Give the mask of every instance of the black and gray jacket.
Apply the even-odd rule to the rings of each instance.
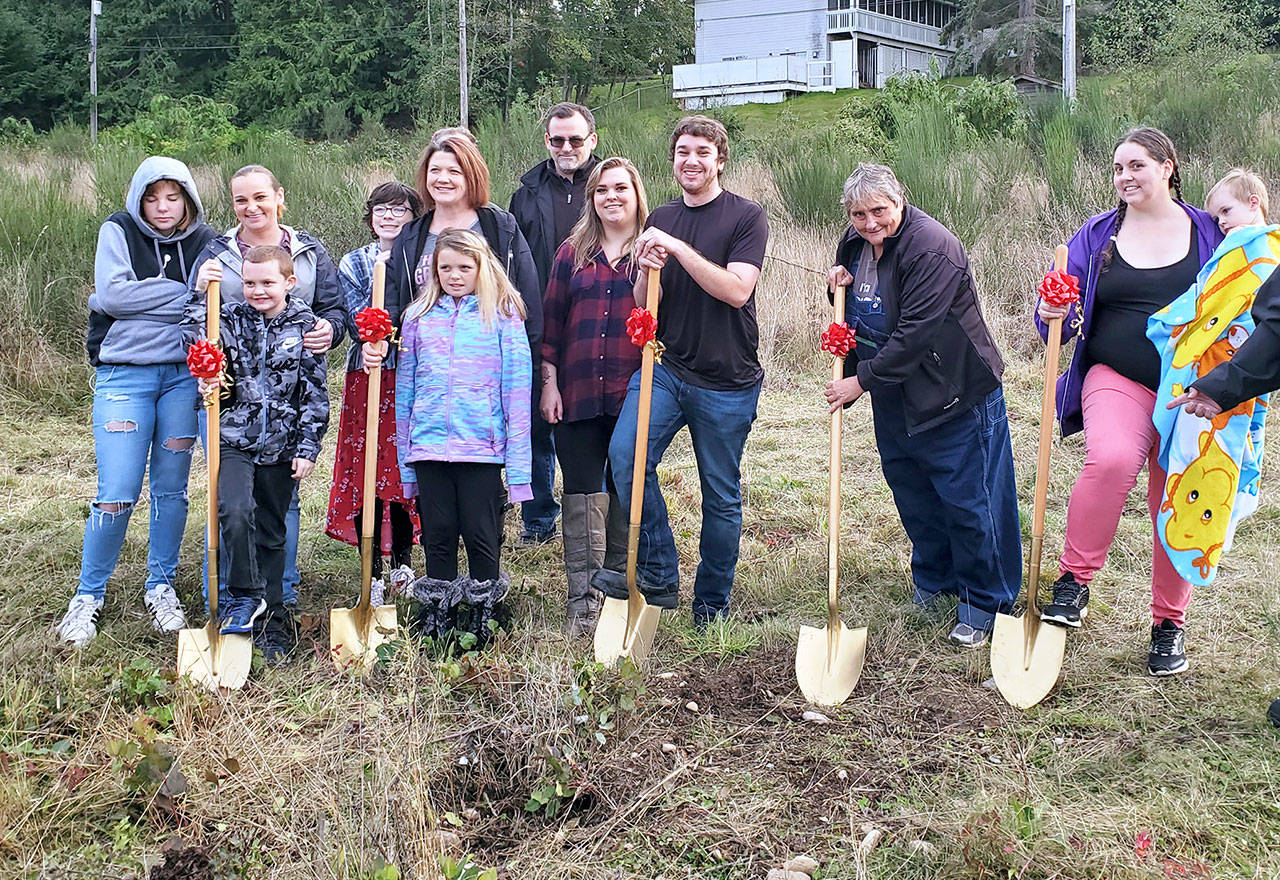
[[[983,318],[969,260],[959,240],[939,222],[912,205],[906,205],[897,232],[885,240],[878,266],[878,280],[889,337],[879,348],[855,347],[845,359],[844,375],[856,375],[865,391],[898,388],[902,394],[908,434],[926,430],[974,407],[1001,384],[1003,362]],[[850,227],[837,247],[836,262],[853,273],[866,242]]]
[[[91,365],[143,365],[180,363],[186,358],[180,325],[187,296],[188,274],[205,245],[217,235],[203,220],[203,209],[188,166],[170,157],[154,156],[142,161],[132,178],[125,204],[126,210],[112,214],[99,230],[94,269],[95,292],[90,296],[86,345]],[[196,215],[186,227],[163,236],[144,221],[141,204],[146,188],[158,180],[172,180],[184,189],[196,207]]]
[[[551,200],[555,195],[552,188],[553,176],[559,176],[549,158],[535,166],[520,178],[521,185],[512,196],[510,210],[528,243],[539,278],[540,293],[545,293],[555,255],[562,241],[555,241],[554,208]],[[573,193],[586,205],[585,187],[587,178],[600,160],[594,155],[574,174]]]
[[[220,422],[222,443],[252,455],[256,464],[278,464],[301,458],[314,462],[318,457],[329,416],[325,356],[305,350],[301,337],[317,323],[314,313],[300,300],[290,295],[282,312],[270,320],[245,302],[225,304],[221,311],[221,344],[227,356],[227,371],[232,383],[224,398]]]

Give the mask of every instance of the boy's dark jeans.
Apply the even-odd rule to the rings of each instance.
[[[427,575],[432,578],[451,581],[457,578],[457,546],[460,535],[467,551],[470,578],[476,581],[489,581],[498,578],[502,528],[501,465],[488,463],[412,461],[418,488],[417,503],[420,517]]]
[[[282,604],[282,582],[285,563],[286,526],[285,519],[294,487],[291,461],[270,465],[256,464],[248,453],[222,444],[221,449],[221,466],[218,483],[218,512],[223,558],[227,567],[227,590],[232,597],[257,599],[265,598],[272,609]]]

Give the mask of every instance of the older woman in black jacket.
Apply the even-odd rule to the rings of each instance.
[[[958,595],[957,622],[949,637],[957,646],[975,648],[987,643],[996,613],[1009,610],[1020,589],[1021,546],[1011,444],[1001,382],[1003,364],[982,316],[968,258],[956,237],[933,218],[907,203],[904,189],[889,167],[861,162],[844,186],[843,200],[852,225],[837,247],[836,264],[829,270],[829,286],[846,286],[846,318],[858,342],[845,361],[844,379],[828,383],[825,396],[833,411],[870,391],[876,440],[885,476],[912,546],[913,602],[930,610],[942,594]]]

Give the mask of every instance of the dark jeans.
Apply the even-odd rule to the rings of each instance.
[[[613,490],[613,477],[608,465],[609,446],[618,418],[605,415],[593,418],[569,422],[561,422],[554,426],[555,448],[561,470],[564,494],[590,494]]]
[[[684,382],[660,364],[655,365],[645,479],[642,522],[637,562],[638,574],[659,592],[677,592],[679,583],[678,556],[664,498],[659,487],[655,469],[678,431],[687,424],[698,468],[702,497],[700,560],[696,573],[692,611],[695,619],[705,619],[728,610],[737,559],[741,532],[740,464],[747,436],[754,421],[761,386],[738,391],[709,390]],[[629,507],[638,414],[640,371],[632,377],[610,446],[609,459],[614,475],[625,475],[616,481],[617,494],[625,510]]]
[[[221,556],[227,567],[227,592],[234,598],[266,599],[270,607],[282,604],[282,581],[285,564],[286,532],[285,518],[296,483],[292,476],[292,461],[269,465],[255,464],[250,454],[222,444],[218,485],[218,515],[222,546]]]
[[[979,629],[991,629],[996,613],[1010,610],[1021,586],[1021,553],[1020,530],[1010,434],[1002,389],[997,388],[982,403],[942,424],[907,436],[901,398],[892,392],[871,395],[875,435],[884,475],[913,548],[911,564],[916,602],[926,602],[941,592],[959,596],[958,620]]]
[[[531,422],[532,476],[531,487],[533,494],[533,500],[520,503],[520,511],[524,531],[541,537],[554,534],[560,509],[553,495],[556,457],[551,427],[536,410]]]
[[[418,486],[417,502],[422,530],[422,541],[426,557],[426,575],[441,580],[453,580],[458,576],[457,557],[458,539],[462,538],[467,554],[470,578],[479,582],[498,578],[501,537],[502,489],[501,465],[481,463],[420,461],[412,463]]]
[[[390,521],[392,534],[391,547],[391,563],[393,567],[409,566],[411,558],[411,550],[413,542],[413,525],[408,509],[398,503],[392,502],[390,510]],[[375,498],[372,543],[374,550],[372,558],[372,577],[377,580],[383,576],[383,557],[380,551],[384,501],[380,498]],[[362,511],[357,511],[353,519],[357,535],[362,535]]]

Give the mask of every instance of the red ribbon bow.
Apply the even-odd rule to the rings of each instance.
[[[219,377],[223,371],[225,364],[225,354],[216,344],[206,339],[200,339],[191,345],[188,351],[187,362],[190,373],[197,378],[209,380]]]
[[[632,310],[626,322],[626,330],[633,344],[643,346],[655,339],[657,326],[655,317],[646,309],[637,307]]]
[[[391,335],[393,328],[389,313],[385,309],[366,307],[356,315],[355,320],[359,339],[363,342],[375,344],[385,339]]]
[[[843,322],[833,322],[821,335],[821,349],[841,358],[845,357],[856,345],[854,334],[847,324]]]
[[[1040,283],[1038,290],[1041,299],[1052,306],[1059,307],[1069,306],[1079,301],[1080,295],[1078,277],[1069,274],[1064,270],[1053,270],[1046,274]]]

